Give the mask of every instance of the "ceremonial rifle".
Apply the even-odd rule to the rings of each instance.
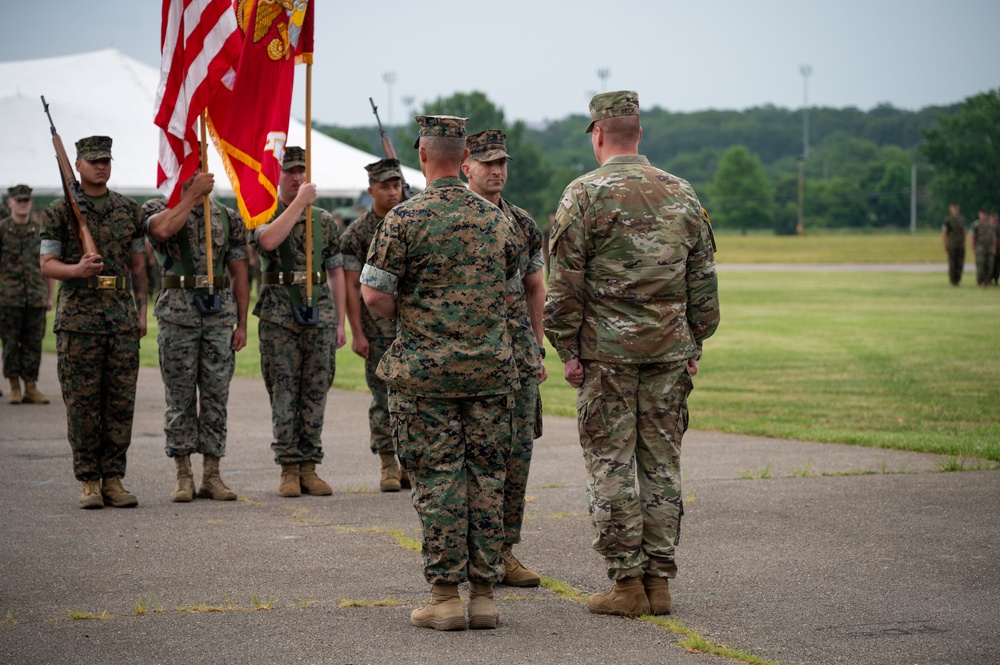
[[[398,160],[390,138],[384,129],[380,120],[377,108],[371,96],[369,100],[374,114],[376,118],[381,139],[381,143],[385,158]],[[405,180],[402,170],[402,164],[400,164],[400,171],[402,190],[401,201],[404,201],[412,197],[415,193]]]
[[[49,120],[53,143],[59,168],[66,201],[72,212],[70,224],[76,238],[82,254],[90,253],[99,254],[87,222],[87,212],[89,205],[83,193],[81,185],[75,176],[67,156],[61,139],[55,127],[44,96],[41,96],[44,110]]]

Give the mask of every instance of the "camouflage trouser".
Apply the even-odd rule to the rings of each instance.
[[[432,398],[407,396],[390,392],[389,405],[394,440],[401,465],[409,474],[412,485],[411,498],[422,524],[425,577],[429,583],[458,583],[469,580],[484,583],[498,583],[504,574],[500,550],[503,538],[502,495],[506,464],[510,455],[513,395],[459,398]]]
[[[272,414],[273,441],[271,445],[277,464],[292,464],[310,461],[321,463],[323,456],[321,439],[326,401],[331,382],[329,377],[334,344],[330,329],[316,327],[296,331],[262,320],[259,325],[259,344],[262,372],[270,399]]]
[[[365,360],[365,368],[366,382],[371,393],[372,397],[368,412],[370,428],[370,447],[373,454],[378,454],[383,452],[394,453],[395,449],[392,438],[392,432],[389,420],[388,395],[387,387],[382,379],[376,375],[376,369],[381,359],[392,343],[393,338],[374,337],[369,339],[369,356]]]
[[[74,475],[80,481],[112,477],[124,477],[126,470],[126,455],[131,439],[138,365],[139,342],[136,333],[110,334],[104,335],[59,331],[57,335],[57,370],[67,414],[67,434],[73,453]]]
[[[512,442],[512,451],[508,462],[503,494],[504,508],[504,543],[511,544],[520,542],[520,534],[525,506],[525,497],[535,434],[536,409],[540,400],[537,378],[522,378],[520,391],[514,393],[515,405],[513,413]]]
[[[683,506],[681,492],[680,459],[682,438],[688,424],[687,398],[693,386],[685,362],[630,365],[583,361],[585,376],[577,398],[579,432],[589,481],[587,492],[589,510],[595,526],[594,549],[605,558],[609,577],[614,580],[637,576],[645,573],[666,577],[676,576],[675,547],[679,541]]]
[[[977,276],[977,284],[986,284],[990,282],[992,278],[993,270],[994,254],[991,248],[982,250],[976,248],[975,257]]]
[[[235,365],[235,353],[231,348],[233,327],[224,325],[198,327],[177,325],[160,320],[158,336],[160,369],[165,391],[166,407],[164,417],[164,430],[166,437],[166,453],[168,457],[197,453],[221,457],[225,455],[227,430],[227,407],[229,388]]]
[[[18,307],[0,306],[0,338],[3,344],[3,375],[7,378],[18,377],[26,381],[37,381],[41,358],[42,343],[46,326],[46,309],[42,307]]]
[[[964,268],[965,252],[964,246],[956,248],[950,248],[947,250],[949,270],[949,280],[952,285],[959,285]]]

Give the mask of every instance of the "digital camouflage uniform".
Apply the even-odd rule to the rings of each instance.
[[[965,217],[961,214],[950,216],[943,221],[942,229],[946,234],[946,247],[948,258],[950,283],[957,286],[960,282],[964,266],[965,252],[965,242],[967,223]]]
[[[992,279],[995,245],[997,238],[997,230],[987,218],[974,221],[969,229],[975,256],[977,285],[988,285]]]
[[[541,401],[538,376],[541,359],[529,316],[524,290],[523,277],[536,273],[543,268],[541,253],[541,234],[533,218],[524,210],[501,198],[500,209],[508,219],[518,251],[518,268],[522,279],[512,283],[507,295],[514,295],[508,314],[508,324],[521,387],[515,394],[515,405],[512,438],[512,452],[508,463],[504,488],[504,543],[518,544],[524,513],[526,492],[534,439],[541,435],[540,426]]]
[[[366,382],[372,395],[372,400],[369,407],[370,445],[372,453],[395,453],[389,418],[387,387],[376,371],[378,364],[396,336],[396,323],[371,312],[362,300],[360,304],[362,331],[369,343],[369,354],[365,361]],[[370,209],[346,229],[341,238],[344,271],[361,272],[372,240],[383,218],[377,217],[374,211]]]
[[[201,314],[194,301],[195,294],[206,293],[208,289],[164,288],[158,294],[153,312],[158,321],[159,364],[164,387],[166,404],[164,423],[166,455],[171,458],[195,453],[218,457],[225,456],[227,429],[227,406],[230,382],[235,368],[235,353],[232,349],[233,330],[238,318],[236,301],[231,288],[216,288],[221,300],[221,313]],[[178,235],[186,232],[195,275],[206,275],[204,208],[196,205],[179,233],[164,242],[149,238],[164,277],[185,274]],[[213,270],[216,274],[230,262],[247,259],[246,228],[237,212],[227,207],[229,232],[227,240],[221,210],[214,202],[211,207],[213,256]],[[142,205],[147,234],[152,218],[166,210],[166,199],[155,198]]]
[[[378,374],[389,386],[389,408],[397,454],[413,485],[412,499],[422,523],[425,578],[432,584],[454,584],[466,581],[495,584],[504,576],[500,550],[503,537],[502,490],[511,444],[512,392],[517,389],[517,373],[506,323],[505,281],[521,279],[507,221],[497,208],[466,188],[458,177],[433,180],[423,192],[395,207],[383,221],[372,244],[360,283],[396,297],[398,335],[378,366]]]
[[[688,424],[687,397],[692,388],[686,361],[700,357],[702,342],[714,333],[720,319],[712,233],[706,216],[689,183],[651,166],[643,155],[618,155],[606,160],[603,166],[573,181],[564,192],[551,233],[549,287],[545,311],[545,333],[564,362],[579,358],[585,371],[577,399],[579,430],[588,477],[588,506],[597,532],[593,548],[605,558],[609,578],[619,581],[645,574],[656,577],[676,576],[675,552],[683,510],[680,467],[681,440]]]
[[[39,264],[39,252],[41,241],[41,224],[30,217],[26,224],[16,224],[11,216],[0,220],[0,338],[3,344],[3,374],[7,379],[20,377],[24,381],[37,381],[41,358],[42,345],[46,324],[46,312],[48,304],[48,290],[46,280],[41,274]]]
[[[262,372],[271,402],[273,435],[272,447],[277,464],[321,463],[323,454],[321,438],[327,394],[333,381],[335,366],[335,341],[337,316],[325,271],[341,267],[343,262],[339,249],[339,231],[331,215],[317,207],[312,207],[312,222],[319,230],[320,243],[314,247],[313,272],[322,272],[322,283],[313,285],[313,303],[318,309],[318,326],[300,326],[293,317],[290,289],[298,289],[305,304],[306,285],[262,284],[253,314],[259,317],[259,342]],[[305,238],[305,210],[282,245],[290,249],[293,259],[292,271],[306,271]],[[258,239],[268,224],[254,230],[251,242],[261,261],[262,273],[284,271],[279,248],[269,252],[260,247]],[[287,208],[279,201],[275,219]]]
[[[133,254],[145,254],[143,221],[139,206],[134,200],[109,190],[106,196],[89,197],[88,224],[103,262],[101,275],[122,278],[117,289],[92,289],[80,280],[64,280],[59,291],[54,328],[57,336],[57,369],[67,414],[68,436],[74,455],[74,474],[79,481],[124,477],[126,469],[126,453],[130,444],[138,368],[139,322],[131,287],[131,262]],[[77,240],[70,231],[71,211],[64,198],[58,198],[46,211],[43,225],[41,254],[58,256],[65,264],[78,264],[82,256]]]

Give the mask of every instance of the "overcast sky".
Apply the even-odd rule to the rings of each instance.
[[[349,126],[373,123],[367,97],[373,96],[385,121],[402,124],[408,116],[406,97],[417,110],[422,103],[457,92],[482,91],[512,119],[536,123],[586,111],[590,95],[603,89],[598,70],[608,70],[604,89],[637,89],[642,107],[658,106],[678,112],[708,109],[740,109],[767,104],[799,109],[804,101],[802,65],[812,66],[807,88],[810,105],[869,109],[883,101],[905,109],[953,103],[1000,85],[1000,3],[995,0],[841,0],[833,2],[779,0],[737,1],[616,0],[567,2],[514,0],[489,3],[342,2],[316,0],[316,47],[313,74],[313,118],[318,122]],[[0,43],[0,61],[45,57],[112,47],[158,68],[160,4],[157,0],[101,0],[93,2],[37,0],[9,5],[4,11],[5,34]],[[297,68],[295,116],[304,116],[304,65]],[[391,102],[384,73],[394,73]]]

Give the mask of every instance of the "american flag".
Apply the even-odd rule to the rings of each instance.
[[[168,205],[175,205],[180,197],[181,185],[198,171],[200,152],[196,128],[199,117],[213,94],[222,86],[231,87],[242,51],[243,37],[237,23],[233,0],[163,0],[162,12],[160,81],[157,91],[155,124],[161,129],[157,178],[157,187],[168,199]]]

